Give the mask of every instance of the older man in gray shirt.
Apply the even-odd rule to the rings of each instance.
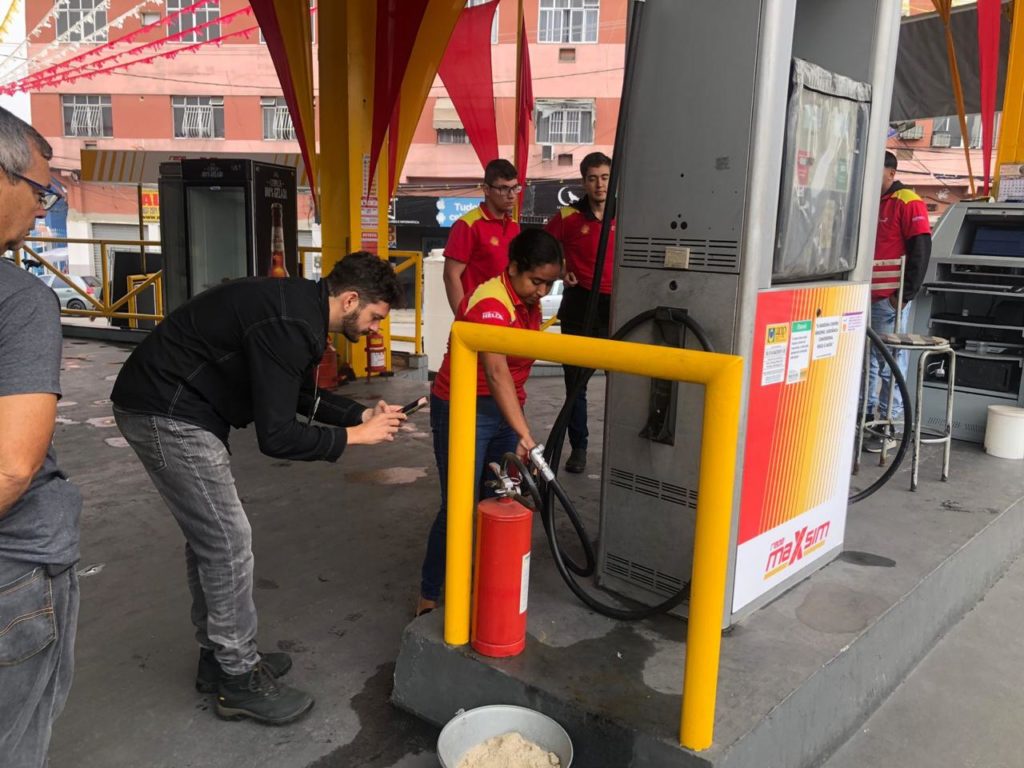
[[[7,259],[0,259],[0,763],[6,768],[38,768],[45,764],[53,722],[63,708],[71,683],[79,594],[74,566],[79,556],[80,494],[58,467],[51,444],[60,389],[61,332],[58,301],[51,288]],[[0,107],[0,252],[19,249],[38,217],[55,204],[62,194],[51,186],[48,161],[53,154],[49,145],[35,130]]]

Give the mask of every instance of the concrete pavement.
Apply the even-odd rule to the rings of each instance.
[[[826,762],[822,768],[1019,768],[1024,764],[1024,741],[1019,732],[1024,716],[1024,642],[1020,642],[1024,621],[1024,559],[1018,559],[977,605],[936,646],[850,740]]]
[[[109,388],[129,348],[92,341],[67,341],[56,442],[61,464],[84,491],[82,601],[75,683],[67,709],[57,724],[51,751],[51,768],[181,768],[201,766],[299,768],[423,768],[437,764],[433,749],[438,729],[389,704],[401,636],[412,615],[424,540],[439,498],[426,411],[418,413],[394,445],[351,450],[338,464],[275,461],[259,454],[252,429],[232,434],[233,469],[253,527],[261,646],[291,652],[296,664],[287,681],[314,692],[318,704],[307,719],[282,729],[218,721],[209,699],[193,691],[196,651],[189,622],[181,536],[129,448],[124,447],[110,416]],[[892,602],[932,567],[924,553],[935,551],[950,559],[1006,505],[990,505],[992,464],[969,449],[949,484],[938,483],[933,460],[922,468],[922,491],[908,495],[906,469],[879,497],[874,513],[864,506],[851,513],[848,543],[855,552],[746,621],[725,645],[735,648],[737,670],[752,665],[765,654],[755,630],[758,623],[785,624],[788,671],[817,668],[823,636],[845,642],[886,606],[871,594]],[[640,645],[654,646],[665,663],[647,669],[658,695],[630,706],[645,708],[670,736],[678,708],[678,637],[684,625],[665,617],[640,628]],[[740,678],[720,689],[720,725],[735,730],[753,728],[740,702],[771,709],[765,680]],[[601,651],[591,640],[607,632],[602,619],[582,615],[567,634],[552,635],[531,608],[531,648],[572,644]],[[563,397],[560,377],[530,380],[527,415],[543,435]],[[403,403],[426,391],[426,382],[395,379],[349,385],[344,393],[370,403],[379,397]],[[1012,757],[1015,702],[1006,695],[996,699],[1006,716],[992,719],[984,738]],[[996,634],[980,634],[971,657],[996,653],[1016,641],[1015,610],[1008,608]],[[565,479],[588,516],[596,512],[600,458],[594,449],[590,474]],[[882,765],[973,765],[969,762],[917,762],[880,753],[879,762],[829,763],[829,768]],[[569,602],[545,560],[547,550],[538,550],[536,589],[553,582],[551,595]],[[598,378],[591,386],[593,431],[599,434],[604,386]],[[907,722],[906,748],[932,737],[922,723]],[[951,664],[965,671],[952,688],[959,696],[972,672],[960,653]],[[870,576],[853,590],[840,588],[866,568]],[[881,515],[897,524],[891,536],[874,523]],[[786,676],[785,669],[752,671],[761,677]],[[891,567],[870,560],[871,552],[892,559]],[[578,764],[624,768],[628,761]],[[1004,673],[1003,685],[1011,689],[1017,678]],[[586,613],[570,602],[569,616]],[[613,638],[636,634],[623,628]]]

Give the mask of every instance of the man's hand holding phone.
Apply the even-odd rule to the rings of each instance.
[[[395,433],[406,416],[402,411],[402,406],[390,405],[381,399],[373,409],[366,408],[362,415],[363,423],[357,426],[347,428],[348,445],[370,445],[385,441],[393,441]]]

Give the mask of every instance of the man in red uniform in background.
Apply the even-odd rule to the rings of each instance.
[[[511,217],[520,188],[516,168],[506,159],[494,159],[486,165],[483,189],[484,199],[479,206],[463,216],[453,225],[444,251],[445,261],[443,276],[447,298],[454,314],[463,297],[470,295],[482,283],[502,273],[508,264],[508,244],[520,231],[519,224]]]
[[[562,333],[607,338],[610,331],[610,304],[614,258],[615,220],[611,221],[606,254],[601,275],[595,276],[597,251],[608,193],[612,159],[600,152],[589,153],[582,161],[580,167],[585,196],[572,205],[561,208],[547,223],[545,229],[562,243],[565,257],[565,289],[558,314]],[[571,473],[582,473],[586,467],[588,439],[586,387],[583,387],[573,405],[568,428],[571,452],[564,469]],[[595,328],[585,329],[585,317],[588,298],[596,281],[599,285],[598,308]],[[567,394],[571,391],[576,376],[581,369],[563,365]]]
[[[895,180],[898,162],[894,153],[886,151],[885,155],[874,257],[875,261],[904,258],[902,306],[898,307],[899,293],[895,288],[872,292],[871,327],[878,333],[892,332],[899,311],[901,332],[907,332],[911,302],[922,285],[930,258],[931,248],[931,232],[926,204],[917,193]],[[880,376],[882,361],[880,352],[872,347],[866,408],[869,418],[877,411],[883,411],[887,408],[892,379],[887,366]],[[875,266],[872,281],[890,281],[899,267],[883,267]],[[897,419],[902,415],[904,407],[900,393],[897,388],[893,393],[892,418]],[[907,351],[893,351],[901,371],[906,376],[909,357]],[[881,452],[881,439],[873,435],[864,443],[869,452]]]

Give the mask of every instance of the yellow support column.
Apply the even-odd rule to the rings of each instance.
[[[1014,6],[1014,11],[1010,42],[997,156],[996,173],[997,184],[1001,164],[1024,163],[1024,83],[1024,2],[1016,2]]]
[[[375,251],[383,258],[387,258],[387,197],[373,209],[373,198],[369,197],[371,185],[367,178],[373,101],[376,4],[373,0],[351,0],[344,3],[323,3],[319,4],[321,38],[319,47],[320,87],[322,234],[322,269],[325,274],[348,253],[361,250]],[[366,374],[367,359],[364,342],[352,344],[337,335],[335,342],[342,356],[358,377]],[[377,178],[387,178],[386,157],[378,166]],[[386,322],[381,331],[389,348],[389,328]],[[382,216],[385,235],[382,243],[380,234]]]
[[[349,42],[352,37],[357,48],[361,43],[361,28],[351,29],[355,7],[364,3],[347,3],[322,3],[317,7],[320,18],[319,80],[321,155],[322,271],[327,274],[337,261],[349,252],[352,239],[353,175],[351,146],[360,136],[360,126],[350,120],[350,101],[363,95],[357,67],[350,66]]]

